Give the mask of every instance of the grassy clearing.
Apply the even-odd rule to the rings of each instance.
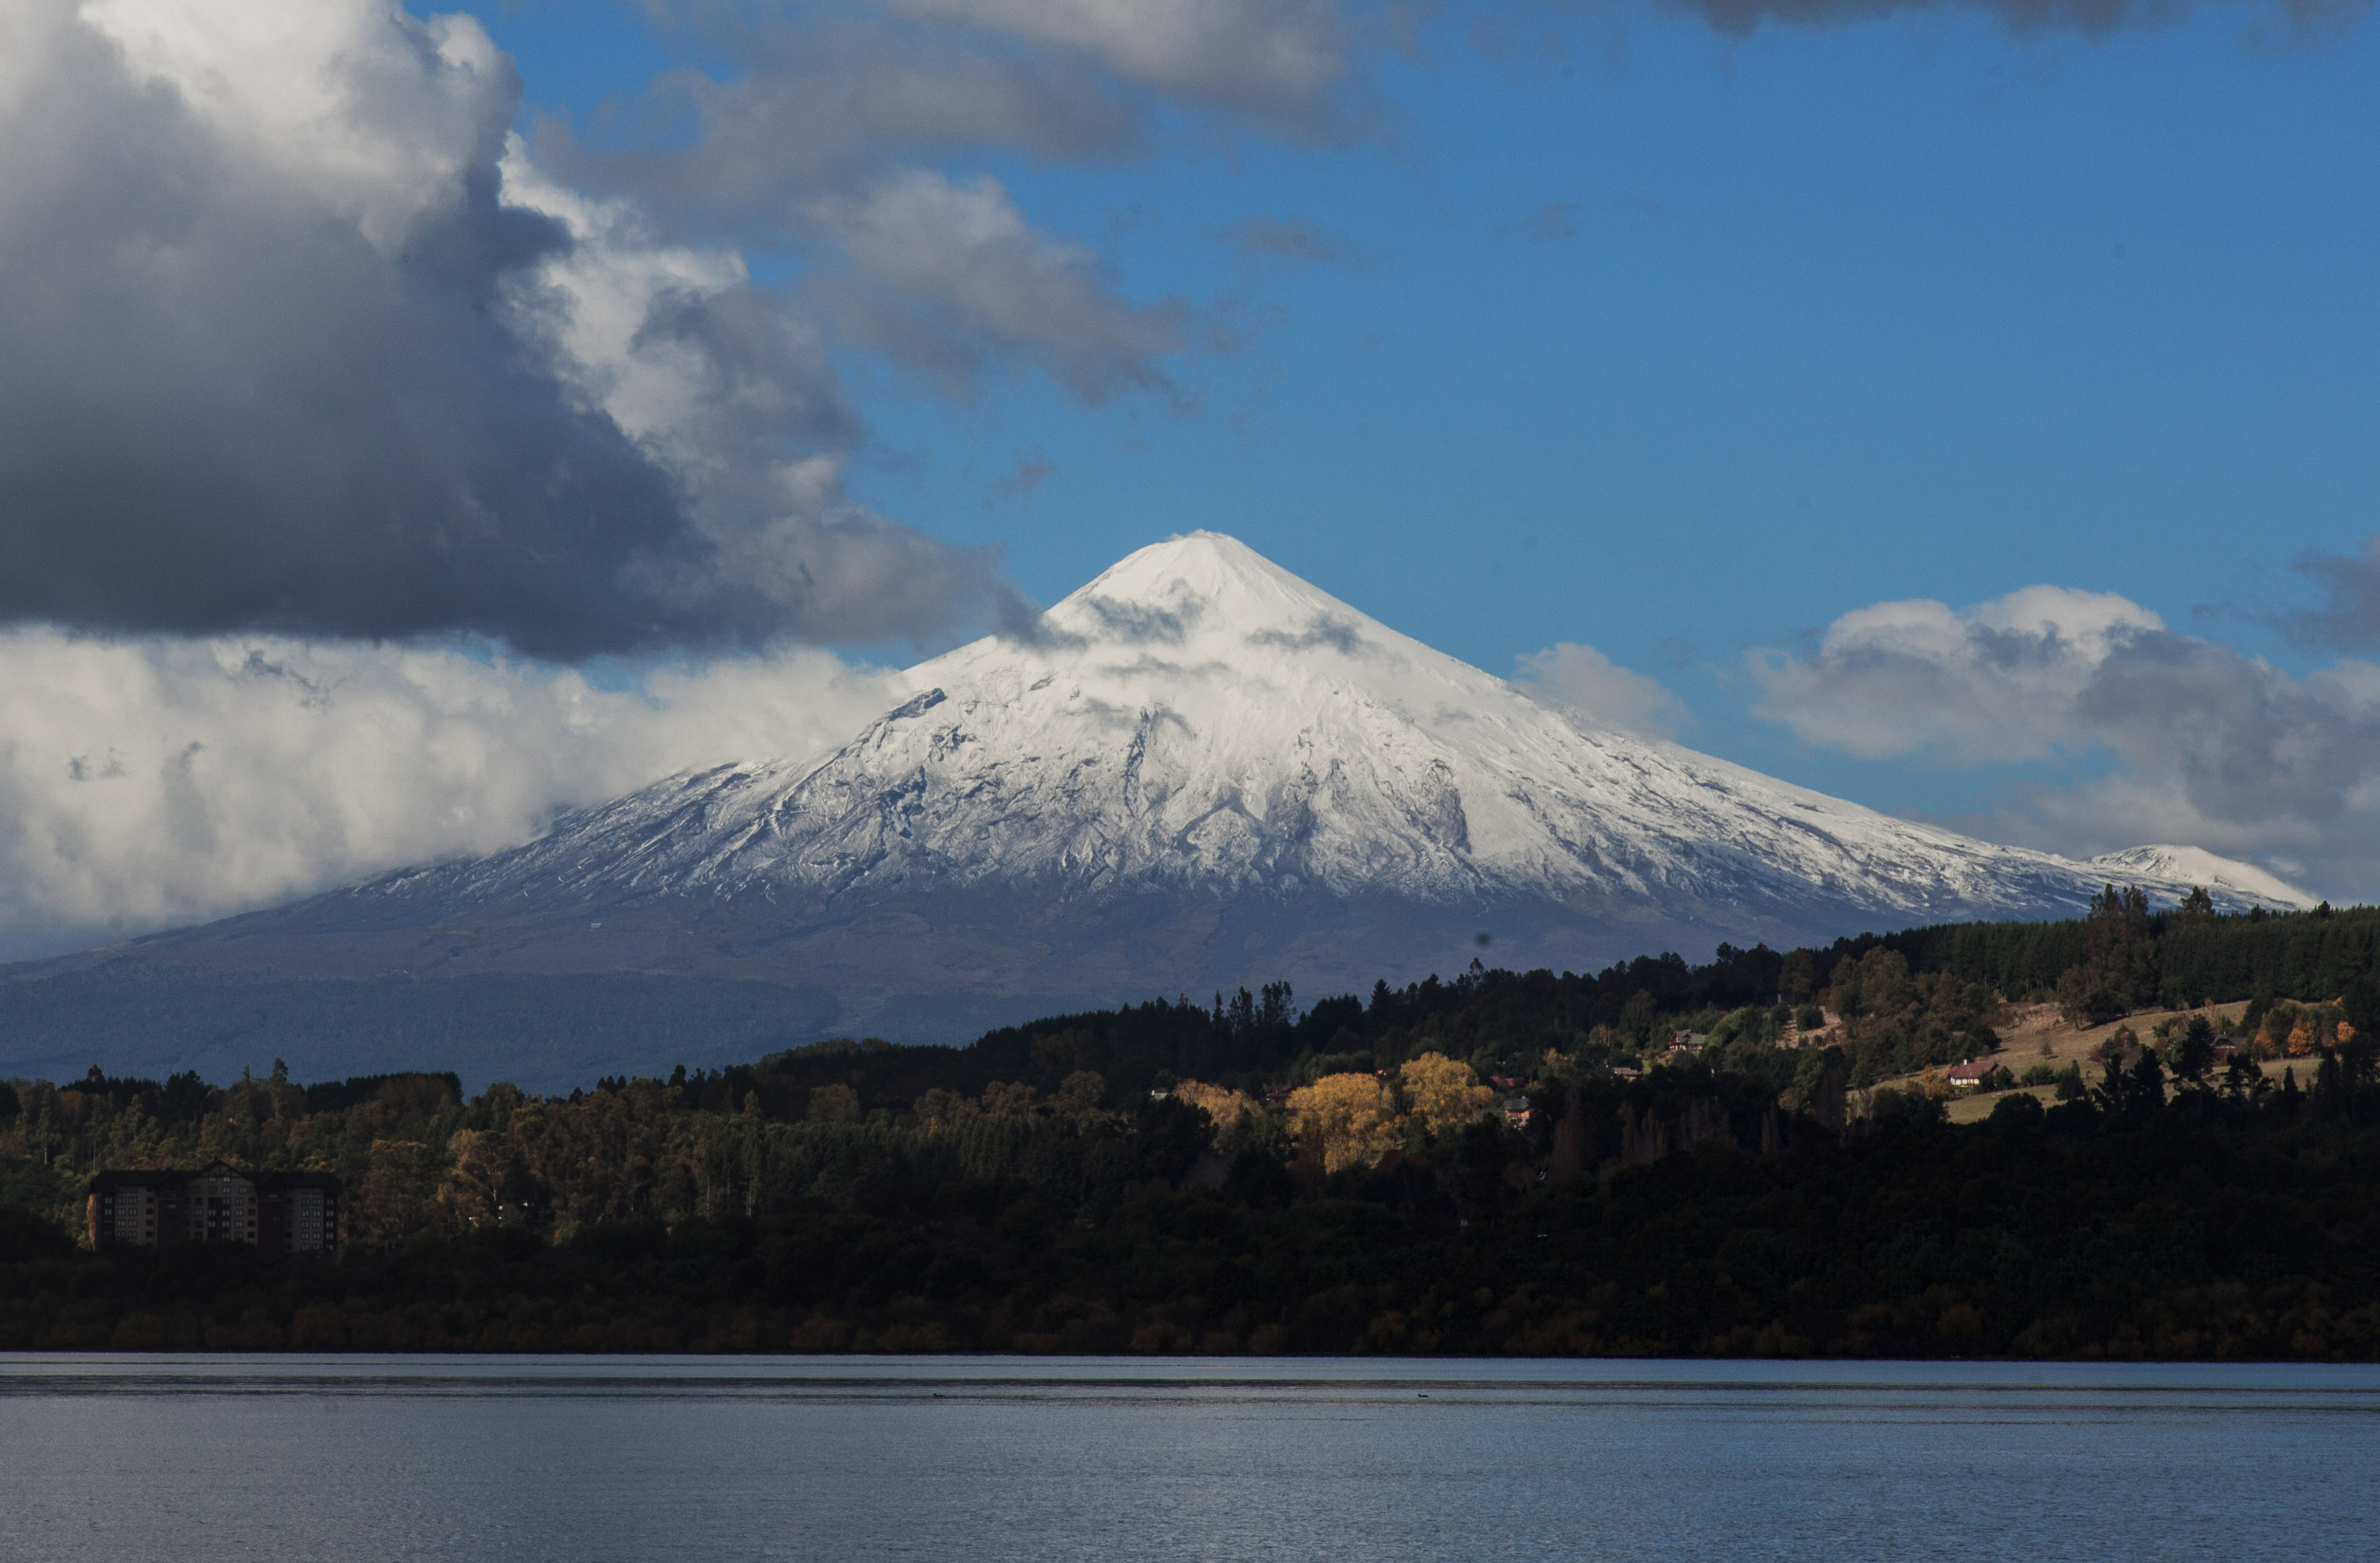
[[[2086,1082],[2096,1084],[2101,1070],[2096,1049],[2119,1028],[2128,1027],[2143,1039],[2151,1036],[2155,1027],[2170,1020],[2186,1024],[2192,1016],[2204,1014],[2219,1031],[2236,1027],[2246,1009],[2245,1000],[2195,1010],[2163,1010],[2140,1012],[2103,1026],[2077,1028],[2060,1019],[2054,1004],[2010,1006],[2007,1024],[2002,1027],[2003,1051],[1996,1057],[2018,1075],[2043,1061],[2060,1068],[2079,1061]],[[1950,1099],[1948,1117],[1954,1123],[1974,1122],[1988,1117],[1999,1098],[2011,1094],[2030,1094],[2047,1106],[2055,1102],[2053,1087],[2031,1085],[2013,1092],[1965,1092]],[[2296,1066],[2301,1085],[2310,1083],[2312,1059],[2277,1059],[2259,1061],[2266,1077],[2277,1084],[2286,1069]],[[1916,1083],[1922,1075],[1901,1075],[1883,1084],[1902,1087]]]

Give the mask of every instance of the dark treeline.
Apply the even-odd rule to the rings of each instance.
[[[843,1041],[540,1098],[501,1084],[468,1098],[454,1075],[401,1074],[321,1084],[107,1077],[0,1086],[0,1349],[1351,1351],[2372,1357],[2380,1351],[2380,1220],[2368,1195],[2380,1149],[2371,1008],[2374,912],[2219,918],[2203,906],[2160,915],[2112,891],[2085,920],[1928,928],[1791,952],[1726,950],[1706,965],[1652,956],[1588,975],[1487,971],[1296,1006],[1287,987],[1041,1020],[954,1049]],[[2304,1005],[2302,1074],[2271,1082],[2242,1055],[2214,1068],[2203,1044],[2151,1038],[2051,1106],[2011,1094],[1985,1123],[1957,1129],[1925,1090],[1861,1090],[1872,1081],[1994,1048],[2002,1001],[2053,997],[2082,1019],[2176,998],[2256,999],[2276,1015]],[[103,1167],[193,1166],[219,1157],[245,1168],[333,1170],[348,1184],[347,1247],[335,1264],[212,1246],[89,1253],[77,1245],[82,1181]],[[1825,1010],[1839,1017],[1817,1046],[1785,1047]]]
[[[2111,889],[2087,918],[2047,923],[1977,923],[1941,925],[1838,942],[1828,951],[1795,951],[1779,969],[1791,999],[1825,987],[1835,963],[1879,946],[1898,951],[1915,972],[1951,974],[2012,998],[2053,997],[2099,1022],[2150,1006],[2176,1008],[2249,998],[2345,1001],[2350,1020],[2362,1030],[2380,1026],[2380,908],[2360,907],[2334,912],[2326,903],[2307,914],[2216,915],[2203,904],[2152,915],[2138,893]]]
[[[1096,1126],[1045,1123],[929,1137],[863,1124],[722,1127],[703,1151],[697,1193],[710,1215],[597,1220],[558,1244],[527,1226],[481,1225],[353,1254],[339,1264],[284,1259],[227,1246],[82,1254],[53,1225],[18,1213],[0,1219],[0,1346],[14,1348],[700,1351],[1301,1351],[2360,1358],[2380,1355],[2380,1095],[2366,1060],[2325,1059],[2312,1091],[2183,1087],[2112,1066],[2091,1095],[2048,1109],[2012,1094],[1985,1124],[1952,1130],[1915,1097],[1840,1139],[1811,1115],[1779,1114],[1765,1088],[1694,1063],[1634,1084],[1596,1080],[1545,1096],[1528,1133],[1484,1121],[1368,1167],[1318,1180],[1312,1161],[1244,1153],[1212,1189],[1196,1180],[1214,1132],[1203,1114],[1167,1100]]]

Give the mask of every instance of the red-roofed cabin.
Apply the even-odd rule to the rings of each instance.
[[[1994,1077],[2007,1075],[2005,1066],[1996,1060],[1968,1060],[1952,1067],[1948,1075],[1949,1084],[1956,1089],[1975,1089],[1994,1082]]]

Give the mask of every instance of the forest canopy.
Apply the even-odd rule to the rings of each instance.
[[[1652,956],[1590,975],[1485,970],[1299,1006],[1287,987],[1050,1018],[955,1048],[838,1041],[658,1078],[610,1077],[556,1097],[414,1072],[299,1085],[281,1069],[219,1086],[192,1076],[11,1082],[0,1094],[0,1348],[1599,1351],[2369,1357],[2380,1353],[2380,1235],[2368,1194],[2380,1156],[2372,910],[2218,918],[2202,909],[2159,914],[2115,889],[2083,920],[1946,926],[1785,952],[1725,949],[1706,964]],[[192,1167],[219,1157],[243,1168],[334,1171],[349,1190],[345,1251],[334,1263],[199,1247],[90,1252],[79,1244],[82,1181],[101,1168]],[[2011,1092],[1984,1123],[1947,1125],[1937,1094],[1877,1084],[1997,1048],[2008,1005],[2057,1004],[2079,1025],[2150,1005],[2248,1000],[2240,1028],[2292,1065],[2277,1085],[2201,1017],[2127,1039],[2049,1104]]]

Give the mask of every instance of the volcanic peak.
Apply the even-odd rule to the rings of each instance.
[[[2305,903],[2251,867],[2170,847],[2085,864],[1900,820],[1670,744],[1624,734],[1402,636],[1220,534],[1197,532],[1136,551],[1052,607],[1037,636],[984,638],[909,669],[898,702],[835,752],[819,760],[763,759],[685,773],[560,821],[545,838],[489,858],[407,872],[226,925],[143,941],[149,959],[261,963],[307,971],[665,971],[760,977],[830,993],[847,1017],[960,995],[1075,1003],[1289,978],[1306,993],[1461,968],[1491,934],[1498,961],[1574,969],[1667,947],[1700,959],[1720,939],[1776,947],[1919,922],[2075,915],[2108,879],[2139,884],[2165,904],[2205,882],[2221,907]]]

